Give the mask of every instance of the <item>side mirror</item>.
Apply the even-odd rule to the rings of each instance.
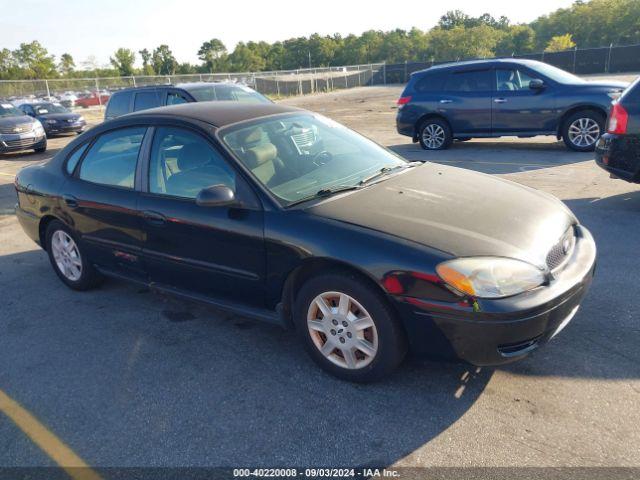
[[[539,90],[544,89],[545,85],[543,81],[539,79],[534,79],[529,82],[529,88],[532,90]]]
[[[196,204],[200,206],[207,207],[229,206],[237,203],[236,201],[234,192],[227,186],[220,184],[219,185],[215,185],[202,189],[198,194],[196,198]]]

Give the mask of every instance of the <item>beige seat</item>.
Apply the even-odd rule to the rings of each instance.
[[[240,139],[244,147],[243,158],[245,164],[262,183],[269,185],[273,180],[277,173],[275,165],[277,157],[278,151],[276,146],[269,142],[262,141],[264,136],[262,128],[258,127],[250,130]]]

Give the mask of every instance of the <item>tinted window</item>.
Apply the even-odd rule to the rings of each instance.
[[[135,172],[138,154],[146,128],[139,127],[135,128],[127,128],[105,133],[98,138],[87,153],[80,167],[79,178],[95,183],[130,188],[134,187]]]
[[[197,101],[236,101],[252,103],[272,103],[267,98],[250,88],[241,85],[223,84],[205,84],[201,85],[184,87]]]
[[[498,91],[512,91],[529,90],[529,83],[536,78],[529,75],[524,71],[517,69],[496,69],[496,85]]]
[[[169,92],[167,97],[167,101],[166,104],[169,105],[188,103],[188,101],[185,97],[178,93],[174,92]]]
[[[155,193],[187,198],[195,198],[202,189],[212,185],[223,184],[235,191],[236,187],[235,174],[232,169],[221,156],[205,139],[198,135],[182,129],[163,127],[156,130],[152,147],[150,162],[149,185],[150,192]]]
[[[68,158],[66,165],[66,169],[69,174],[72,174],[75,169],[77,164],[86,148],[89,145],[85,143],[85,144],[76,149]]]
[[[446,75],[442,73],[433,73],[425,75],[417,80],[415,86],[415,90],[419,92],[436,92],[441,91],[443,86],[444,80]]]
[[[129,108],[132,92],[123,92],[121,93],[116,93],[112,95],[107,105],[106,117],[117,117],[129,113]]]
[[[12,104],[8,103],[0,103],[0,117],[18,116],[23,115],[23,112],[15,108]]]
[[[149,91],[147,92],[140,92],[136,93],[134,104],[134,111],[144,110],[157,107],[161,105],[161,96],[160,92],[156,91]]]
[[[491,78],[489,70],[476,70],[474,71],[451,72],[446,80],[444,90],[452,92],[476,92],[491,91]]]
[[[625,103],[640,102],[640,77],[639,77],[625,89],[620,98],[620,102]]]

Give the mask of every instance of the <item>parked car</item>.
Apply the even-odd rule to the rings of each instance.
[[[107,105],[111,95],[105,92],[101,92],[99,95],[95,92],[92,92],[88,94],[81,94],[75,102],[75,106],[85,108],[89,108],[90,106]]]
[[[447,149],[455,139],[464,140],[476,137],[484,137],[553,135],[563,139],[568,148],[578,151],[592,151],[604,127],[606,116],[612,99],[617,97],[627,84],[622,82],[589,82],[558,68],[538,61],[514,59],[497,59],[463,62],[436,66],[414,73],[398,101],[397,128],[399,133],[409,136],[427,150]]]
[[[80,115],[72,112],[58,103],[25,103],[19,107],[25,114],[38,119],[42,124],[48,137],[56,134],[71,133],[82,133],[86,126],[86,120]]]
[[[26,115],[20,110],[9,103],[0,103],[0,153],[32,149],[38,152],[42,152],[46,151],[47,145],[47,141],[44,129],[42,125],[38,120]]]
[[[607,131],[598,142],[596,150],[596,161],[598,165],[610,173],[612,177],[619,178],[631,182],[640,183],[640,76],[624,92],[619,99],[613,103],[609,115],[607,125]]]
[[[105,121],[132,112],[168,105],[200,101],[238,101],[244,103],[271,103],[271,101],[259,93],[243,85],[228,83],[201,82],[180,84],[176,86],[170,85],[160,85],[148,86],[125,89],[114,93],[105,113]]]
[[[522,358],[557,334],[573,317],[592,280],[596,255],[595,240],[563,203],[552,196],[501,178],[432,163],[409,162],[356,133],[320,115],[284,105],[198,102],[139,112],[104,123],[75,139],[45,165],[24,167],[14,180],[18,195],[17,216],[26,234],[47,251],[53,268],[64,284],[79,291],[98,286],[105,275],[125,279],[282,326],[295,326],[310,355],[322,368],[346,380],[373,381],[394,370],[409,348],[416,353],[460,358],[477,365],[496,365]]]
[[[76,102],[78,98],[76,94],[74,92],[68,91],[60,95],[60,103],[64,106],[68,108],[70,108],[74,107]]]

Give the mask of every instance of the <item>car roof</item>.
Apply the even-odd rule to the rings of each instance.
[[[204,86],[211,85],[236,85],[228,82],[192,82],[190,83],[181,83],[177,84],[169,83],[129,87],[119,90],[113,92],[114,95],[119,93],[126,92],[139,91],[159,89],[170,88],[179,89],[183,89],[186,87]]]
[[[509,64],[518,64],[530,66],[542,63],[536,60],[508,57],[504,58],[498,58],[462,61],[458,62],[449,62],[431,66],[431,67],[413,73],[418,74],[427,73],[459,68],[479,66],[491,66],[502,63]]]
[[[245,86],[241,84],[237,84],[233,82],[187,82],[185,83],[181,83],[177,84],[178,87],[183,88],[188,88],[206,86],[210,85],[223,86]]]
[[[161,107],[144,110],[128,114],[120,118],[128,118],[153,115],[160,116],[172,116],[201,121],[219,128],[235,123],[273,115],[294,112],[306,112],[306,110],[280,104],[270,103],[244,103],[232,101],[208,101],[206,102],[194,102]]]

